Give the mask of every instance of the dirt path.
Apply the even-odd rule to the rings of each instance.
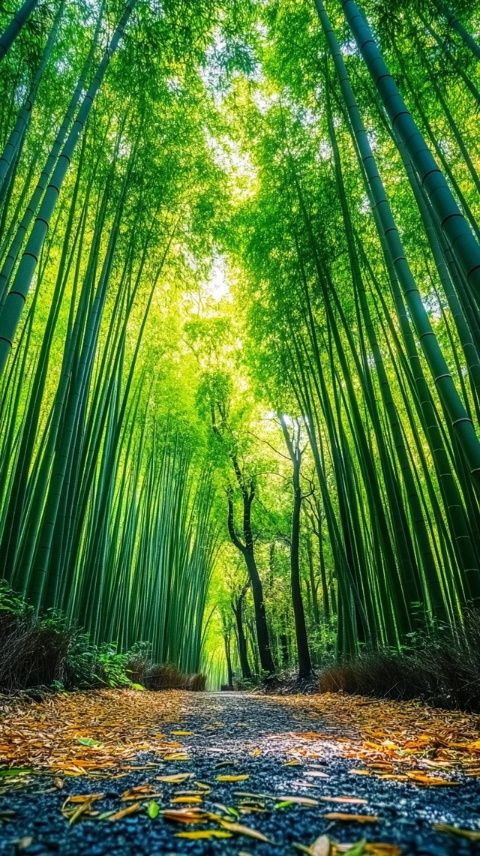
[[[338,845],[366,840],[352,854],[432,854],[468,854],[480,852],[480,744],[477,717],[433,711],[420,705],[391,703],[340,696],[278,698],[240,694],[136,693],[128,691],[107,691],[99,693],[61,696],[44,703],[4,709],[0,719],[0,748],[9,767],[25,767],[25,772],[0,778],[0,854],[59,854],[63,856],[145,854],[292,854],[310,846],[323,834]],[[437,831],[436,823],[478,833],[478,843],[452,831]],[[198,813],[197,823],[184,823],[173,812]],[[312,853],[323,856],[329,852],[325,839]],[[193,839],[177,836],[198,832],[216,837]],[[271,843],[251,837],[257,831]],[[330,853],[346,852],[332,844]],[[246,834],[230,823],[247,827]]]

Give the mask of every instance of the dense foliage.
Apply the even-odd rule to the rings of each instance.
[[[365,652],[401,650],[432,631],[461,637],[466,610],[480,598],[480,263],[478,110],[480,9],[477,3],[406,2],[310,0],[164,0],[42,0],[16,3],[0,8],[0,563],[2,576],[41,610],[54,608],[87,629],[95,646],[114,640],[119,652],[148,641],[155,660],[192,673],[208,667],[213,680],[245,682],[288,667],[309,679],[313,666]]]

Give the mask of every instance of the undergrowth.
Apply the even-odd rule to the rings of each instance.
[[[404,700],[418,699],[437,707],[462,710],[469,712],[480,712],[480,609],[470,609],[465,612],[463,628],[452,628],[445,625],[438,625],[428,631],[411,634],[400,651],[388,649],[371,651],[365,650],[356,656],[333,663],[330,653],[326,652],[323,666],[319,666],[307,681],[299,681],[296,671],[287,671],[270,677],[263,682],[263,692],[281,694],[343,692],[349,694]]]
[[[133,687],[156,690],[177,689],[204,690],[206,681],[205,675],[184,675],[173,665],[157,665],[152,660],[151,646],[147,643],[139,643],[126,653],[119,652],[114,644],[95,644],[86,633],[74,625],[61,613],[50,610],[41,615],[36,615],[31,605],[0,580],[0,692],[6,693],[43,688],[60,691],[80,690],[107,687]]]
[[[322,692],[343,692],[399,699],[420,699],[440,707],[476,712],[480,712],[480,610],[470,609],[465,613],[463,629],[438,626],[428,632],[412,634],[401,652],[386,650],[365,653],[342,663],[331,666],[320,672],[316,685]]]

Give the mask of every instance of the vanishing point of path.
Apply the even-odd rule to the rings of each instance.
[[[345,844],[358,845],[351,853],[384,856],[399,854],[468,854],[480,852],[480,741],[478,717],[432,710],[415,703],[403,704],[338,695],[280,697],[230,693],[108,691],[56,696],[44,702],[23,704],[5,701],[0,711],[0,751],[4,766],[0,773],[0,854],[59,854],[63,856],[149,854],[291,854],[305,852],[319,856],[346,852]]]

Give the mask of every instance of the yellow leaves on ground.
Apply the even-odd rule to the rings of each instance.
[[[257,830],[235,822],[224,819],[221,815],[201,809],[193,808],[187,808],[183,809],[166,809],[162,811],[163,817],[167,820],[187,825],[200,824],[207,822],[215,822],[221,829],[221,831],[228,832],[228,838],[233,834],[238,835],[243,835],[264,842],[270,841],[265,835]],[[219,837],[214,835],[216,829],[208,829],[206,830],[196,830],[191,832],[188,836],[190,838],[198,838]],[[185,833],[179,833],[177,837],[187,837]]]
[[[316,799],[298,796],[282,796],[277,797],[278,801],[293,804],[302,805],[310,807],[318,806],[319,804],[318,800]]]
[[[451,834],[467,839],[472,842],[480,842],[480,831],[475,831],[463,829],[449,824],[438,823],[433,825],[436,831],[444,833]]]
[[[194,737],[194,732],[179,727],[186,694],[175,691],[161,693],[109,690],[53,697],[41,703],[8,705],[0,725],[0,743],[5,767],[0,773],[2,787],[37,771],[50,771],[55,789],[63,790],[65,776],[86,776],[109,779],[119,778],[128,771],[145,770],[148,781],[124,791],[113,810],[102,811],[100,791],[69,796],[62,805],[62,814],[70,825],[83,818],[114,822],[141,811],[154,822],[168,821],[185,828],[174,835],[195,840],[245,836],[263,842],[269,841],[262,832],[236,821],[245,815],[301,807],[315,809],[311,815],[326,822],[372,824],[380,820],[376,815],[327,810],[338,804],[365,806],[367,801],[354,795],[324,795],[314,798],[298,795],[258,794],[232,790],[238,802],[233,808],[215,802],[215,785],[195,781],[192,772],[168,772],[167,764],[190,761],[182,737]],[[310,788],[324,784],[310,780],[330,778],[312,758],[325,759],[325,754],[351,759],[353,775],[391,779],[423,787],[458,786],[457,772],[470,776],[480,775],[480,741],[478,737],[478,717],[436,710],[415,702],[404,703],[337,695],[307,697],[265,697],[264,704],[280,704],[293,710],[295,716],[311,721],[318,717],[322,729],[266,736],[269,745],[279,739],[278,766],[302,767],[300,785]],[[335,843],[326,835],[310,846],[298,845],[298,849],[313,856],[337,856],[350,851],[353,856],[396,856],[400,852],[395,845],[362,841],[347,845]],[[439,823],[435,830],[478,842],[480,833]],[[247,772],[216,774],[216,782],[223,784],[243,782],[250,778]],[[246,752],[255,759],[266,751],[258,736],[255,743],[247,743]],[[153,752],[156,759],[138,765],[138,752]],[[181,785],[191,779],[190,790],[169,791],[161,785]],[[216,768],[232,765],[232,761],[215,764]],[[212,728],[224,728],[222,723],[211,723]],[[161,763],[164,771],[158,775]]]
[[[103,798],[105,793],[96,793],[94,794],[84,794],[72,795],[68,797],[65,801],[64,806],[68,803],[76,803],[93,802]]]
[[[196,824],[210,819],[210,814],[202,809],[189,808],[187,809],[166,809],[162,811],[163,817],[167,820],[188,824]]]
[[[70,825],[76,822],[81,816],[85,815],[94,816],[92,809],[93,804],[104,797],[104,793],[96,793],[92,794],[73,795],[67,798],[62,807],[62,814],[68,821]]]
[[[187,780],[193,776],[193,773],[177,773],[179,774],[161,775],[156,777],[156,780],[161,782],[168,783],[181,783]]]
[[[172,798],[171,801],[172,804],[178,804],[182,803],[193,804],[200,804],[202,801],[202,797],[198,795],[193,795],[189,796],[185,795],[180,795]]]
[[[122,819],[125,817],[138,812],[142,810],[142,804],[139,802],[137,802],[125,808],[113,813],[109,815],[107,819],[110,821],[117,821]]]
[[[256,839],[256,840],[267,843],[271,843],[269,838],[257,830],[237,823],[221,820],[220,823],[221,827],[230,832]]]
[[[415,770],[406,772],[406,777],[417,784],[432,786],[452,786],[459,785],[460,782],[447,779],[443,779],[427,774],[420,770]]]
[[[293,736],[300,742],[291,752],[293,758],[286,763],[292,766],[299,764],[301,757],[312,758],[326,746],[337,754],[363,764],[350,770],[352,774],[410,782],[415,786],[436,787],[456,784],[454,776],[458,771],[468,776],[480,776],[480,740],[478,736],[478,717],[460,712],[435,709],[416,701],[405,702],[365,698],[340,694],[320,694],[307,698],[300,696],[281,697],[282,704],[311,720],[316,715],[322,723],[322,731],[296,732]],[[272,703],[279,703],[280,697],[269,697]]]
[[[247,780],[250,776],[247,774],[223,774],[216,777],[218,782],[228,783],[229,782],[239,782]]]
[[[134,801],[148,796],[149,799],[158,798],[162,795],[160,794],[154,793],[152,785],[148,784],[140,784],[125,791],[122,795],[121,800],[124,801]]]
[[[0,718],[0,743],[3,748],[1,761],[10,766],[31,766],[38,770],[50,770],[63,776],[81,776],[93,772],[110,771],[112,767],[123,766],[141,751],[154,751],[165,759],[184,755],[183,745],[177,741],[157,742],[165,735],[159,734],[159,728],[178,721],[184,695],[178,690],[159,693],[147,692],[140,693],[128,689],[57,695],[37,703],[10,703]]]
[[[187,754],[178,752],[176,753],[168,753],[163,756],[163,760],[171,762],[182,762],[189,761],[191,757]]]
[[[345,804],[367,804],[367,800],[363,798],[354,797],[348,796],[320,796],[319,800],[327,802],[331,802]]]
[[[354,856],[400,856],[402,850],[397,845],[381,842],[369,842],[362,840],[353,844],[342,844],[334,842],[327,835],[321,835],[309,848],[298,846],[298,849],[308,854],[308,856],[339,856],[339,854],[350,853]]]
[[[194,840],[218,838],[231,838],[232,834],[224,830],[212,829],[205,830],[199,830],[176,833],[176,837]]]

